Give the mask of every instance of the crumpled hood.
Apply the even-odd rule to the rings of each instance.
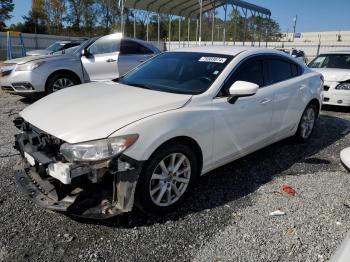
[[[60,54],[56,55],[47,55],[29,56],[23,57],[10,60],[5,61],[4,64],[24,64],[29,62],[38,61],[46,61],[50,60],[63,59],[61,58],[65,56],[63,55]],[[67,54],[66,56],[68,56]]]
[[[75,143],[103,138],[107,137],[117,130],[131,123],[146,117],[162,112],[179,108],[185,105],[191,97],[191,95],[186,95],[155,91],[120,84],[112,82],[100,82],[90,83],[68,88],[55,93],[41,99],[25,109],[20,114],[26,121],[45,132],[70,143]]]
[[[340,82],[350,80],[350,70],[345,69],[327,68],[311,68],[314,70],[320,73],[324,76],[325,81],[336,82]]]

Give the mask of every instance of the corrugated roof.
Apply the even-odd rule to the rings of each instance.
[[[124,5],[125,7],[159,13],[187,17],[195,17],[199,15],[200,9],[199,0],[125,0]],[[240,0],[203,0],[203,13],[224,5],[227,3],[229,5],[234,5],[242,8],[247,9],[259,14],[269,16],[271,15],[271,11],[269,9],[265,8]]]

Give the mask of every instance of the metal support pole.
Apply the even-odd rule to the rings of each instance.
[[[239,16],[238,18],[237,16],[237,18],[234,22],[234,29],[233,44],[235,45],[237,37],[237,25]],[[235,12],[237,15],[238,7],[238,6],[236,6],[235,11],[237,12]]]
[[[247,15],[248,11],[245,9],[243,9],[243,13],[245,14],[244,31],[243,42],[243,46],[245,45],[247,30],[247,23],[248,25],[247,21],[248,23],[247,19]]]
[[[124,0],[121,0],[121,32],[124,33]]]
[[[168,37],[169,49],[168,50],[172,49],[170,48],[171,42],[171,15],[169,15],[169,24],[168,33]]]
[[[200,7],[199,22],[199,45],[201,45],[201,41],[202,29],[202,18],[203,4],[203,0],[199,0]]]
[[[211,31],[212,29],[211,36],[212,44],[213,46],[214,39],[214,35],[215,19],[215,2],[213,5],[212,23],[212,26]]]
[[[135,10],[133,10],[133,14],[134,18],[133,20],[134,26],[134,38],[136,38],[136,14]]]
[[[224,21],[223,36],[223,45],[227,44],[226,43],[226,30],[227,14],[227,0],[226,3],[224,7]]]
[[[196,46],[198,43],[198,18],[196,21]]]
[[[267,47],[268,37],[268,29],[270,22],[270,16],[269,16],[267,21],[266,32],[266,40],[265,47]]]
[[[190,22],[191,20],[189,16],[188,19],[188,24],[187,37],[188,47],[190,43],[189,44],[190,40]]]
[[[158,24],[157,37],[158,49],[160,45],[160,16],[158,12],[158,18],[157,16]]]
[[[256,26],[256,12],[253,12],[251,11],[252,16],[254,20],[253,29],[252,41],[251,46],[255,46],[255,42]]]
[[[179,45],[179,49],[181,46],[181,17],[179,17],[179,40],[178,38]]]
[[[147,10],[147,16],[146,31],[146,39],[148,43],[149,40],[149,13]]]

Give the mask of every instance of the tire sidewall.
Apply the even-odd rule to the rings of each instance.
[[[173,210],[181,204],[186,198],[192,190],[194,185],[197,180],[199,171],[198,168],[198,161],[194,151],[189,147],[183,144],[170,144],[159,149],[154,153],[152,155],[146,163],[140,175],[137,185],[136,191],[135,204],[138,208],[147,213],[156,214],[163,214],[169,212]],[[150,182],[153,173],[155,169],[161,160],[165,157],[173,153],[181,153],[185,155],[189,160],[191,167],[191,175],[189,183],[184,193],[177,202],[165,207],[158,206],[152,201],[149,190]]]
[[[71,75],[63,74],[57,74],[53,76],[48,80],[48,81],[47,85],[45,89],[45,93],[48,95],[53,93],[53,85],[58,79],[63,78],[67,78],[73,82],[75,86],[76,84],[77,86],[77,80],[73,77]]]
[[[308,141],[312,135],[316,124],[317,116],[318,118],[317,110],[316,106],[313,104],[309,104],[305,109],[300,119],[296,135],[296,138],[298,142],[304,143]],[[302,135],[301,125],[303,120],[303,117],[306,112],[309,108],[312,108],[314,111],[315,116],[315,120],[311,131],[308,137],[306,138],[305,139]]]

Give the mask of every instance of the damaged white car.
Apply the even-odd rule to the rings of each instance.
[[[40,100],[22,111],[14,123],[22,132],[16,136],[16,148],[21,152],[22,160],[17,166],[16,179],[20,187],[31,199],[44,208],[92,218],[105,218],[131,210],[135,205],[144,211],[157,214],[167,212],[180,204],[192,189],[198,176],[284,138],[295,135],[300,141],[306,141],[311,135],[319,112],[321,101],[322,78],[320,74],[312,71],[286,54],[274,50],[227,46],[223,47],[198,47],[163,53],[151,59],[119,79],[104,83],[90,83],[62,90]]]

